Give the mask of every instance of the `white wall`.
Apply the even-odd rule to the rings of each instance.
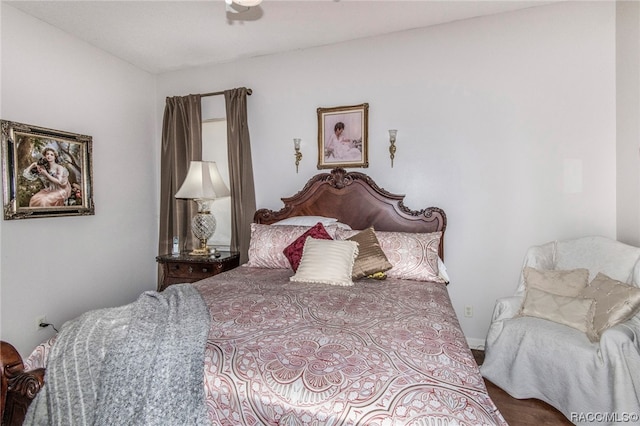
[[[567,2],[357,41],[164,74],[158,77],[158,117],[164,106],[164,97],[221,90],[242,86],[254,89],[248,103],[258,207],[281,208],[280,197],[293,195],[317,171],[317,108],[369,102],[370,167],[364,170],[388,191],[406,194],[405,204],[414,210],[436,204],[447,212],[449,224],[446,236],[445,262],[453,280],[448,289],[467,337],[476,343],[484,340],[495,298],[513,294],[526,247],[554,239],[594,233],[616,238],[616,129],[615,4],[606,2]],[[387,129],[399,128],[394,169],[389,166]],[[299,174],[295,173],[292,138],[301,137],[303,157]],[[474,305],[474,318],[463,318],[463,306]]]
[[[1,39],[2,43],[1,90],[2,119],[93,136],[95,216],[46,218],[24,220],[0,221],[1,237],[0,279],[1,321],[0,338],[13,343],[24,356],[37,344],[54,333],[48,330],[37,331],[34,321],[37,316],[44,315],[59,328],[63,322],[93,308],[118,305],[132,301],[144,290],[156,289],[157,220],[157,185],[158,163],[154,160],[158,145],[155,88],[155,77],[109,55],[3,3],[1,7]]]
[[[616,34],[617,62],[616,66],[617,80],[617,211],[617,236],[620,241],[633,245],[640,246],[640,2],[621,1],[616,4]]]

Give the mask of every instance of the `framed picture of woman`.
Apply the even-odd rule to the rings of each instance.
[[[92,190],[92,137],[88,136],[8,121],[0,120],[2,135],[3,203],[5,220],[56,216],[91,215],[95,213]]]
[[[359,105],[324,108],[317,108],[318,122],[318,169],[341,167],[368,167],[368,102]]]

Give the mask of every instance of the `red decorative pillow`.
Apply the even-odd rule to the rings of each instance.
[[[317,239],[334,240],[328,233],[322,223],[319,222],[301,235],[283,250],[284,254],[289,261],[294,272],[297,271],[301,259],[304,246],[306,239],[309,237]]]

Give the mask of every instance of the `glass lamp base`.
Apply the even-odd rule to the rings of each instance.
[[[200,247],[193,250],[190,254],[197,256],[209,256],[216,253],[215,249],[211,250],[208,246],[208,241],[215,233],[217,223],[215,217],[210,212],[209,206],[210,200],[196,200],[198,203],[198,212],[192,219],[191,228],[193,233],[200,242]]]

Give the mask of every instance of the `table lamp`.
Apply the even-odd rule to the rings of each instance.
[[[212,202],[216,199],[222,198],[230,196],[230,192],[221,177],[215,162],[203,161],[191,161],[189,167],[187,175],[182,185],[174,196],[178,199],[189,199],[195,201],[198,207],[198,213],[192,218],[191,229],[193,233],[200,242],[200,247],[190,252],[191,255],[204,256],[217,255],[217,251],[214,247],[213,252],[208,246],[208,240],[214,235],[216,227],[216,220],[210,209]]]

